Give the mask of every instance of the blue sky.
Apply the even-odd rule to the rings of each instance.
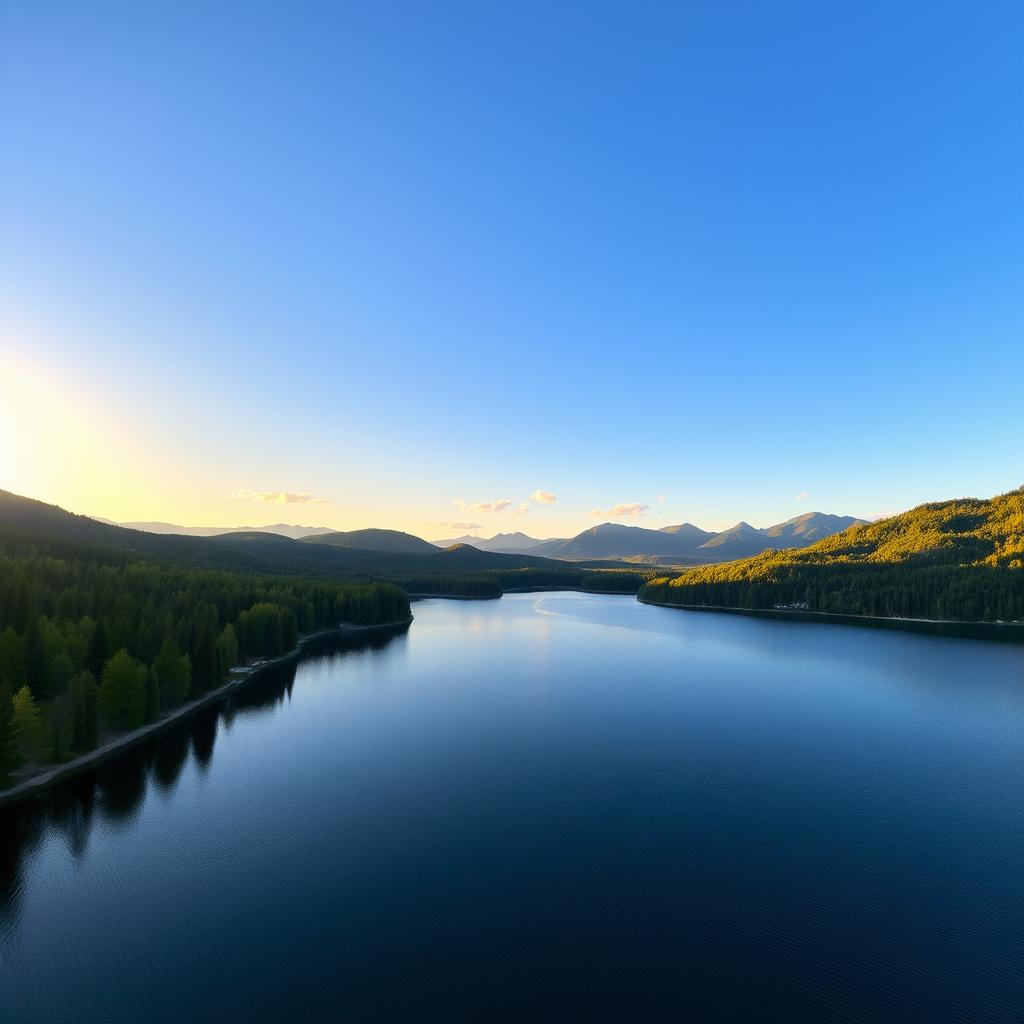
[[[1024,483],[1024,87],[1021,4],[332,4],[172,5],[11,3],[0,14],[0,486],[108,517],[225,525],[282,521],[405,528],[428,536],[519,529],[541,536],[579,532],[619,506],[649,506],[621,521],[655,527],[685,520],[716,528],[743,518],[762,526],[811,509],[870,516],[960,494],[988,495]]]

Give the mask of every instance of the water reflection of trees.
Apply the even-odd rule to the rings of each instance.
[[[163,735],[154,752],[152,764],[152,779],[155,786],[166,794],[172,792],[185,764],[189,752],[190,740],[189,730],[187,724],[171,729]]]
[[[128,830],[138,816],[150,787],[167,796],[172,794],[191,755],[197,773],[204,776],[212,762],[217,735],[222,723],[226,730],[236,718],[270,714],[292,694],[296,672],[296,663],[267,670],[242,689],[165,731],[161,735],[41,794],[38,798],[7,808],[0,808],[0,954],[17,921],[23,892],[25,866],[48,835],[60,836],[75,860],[87,854],[92,829],[97,816],[116,831]],[[330,653],[334,655],[381,652],[395,637],[386,633],[359,641],[323,638],[305,652],[307,657]]]
[[[205,774],[211,762],[217,733],[220,710],[215,708],[209,708],[201,711],[191,719],[190,740],[193,759],[197,770],[200,774]]]

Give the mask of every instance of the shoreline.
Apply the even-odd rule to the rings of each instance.
[[[535,593],[566,592],[578,593],[599,596],[605,595],[612,596],[626,596],[637,597],[636,593],[626,590],[620,591],[610,590],[590,589],[579,587],[555,586],[538,586],[534,587],[516,587],[507,589],[503,593],[510,594]]]
[[[361,626],[344,623],[300,637],[291,651],[253,666],[243,674],[239,673],[201,696],[177,707],[155,721],[114,737],[91,750],[61,764],[47,765],[0,791],[0,808],[37,795],[52,786],[78,775],[182,722],[201,710],[221,700],[267,671],[300,659],[305,646],[318,640],[333,637],[346,637],[407,627],[414,621],[411,617],[393,622]]]
[[[645,599],[637,595],[637,602],[654,607],[673,608],[686,611],[715,612],[810,622],[820,621],[841,624],[897,629],[943,636],[955,635],[959,631],[968,639],[988,639],[1024,643],[1024,621],[949,620],[886,616],[859,615],[850,613],[834,613],[795,609],[756,609],[727,606],[683,604]],[[979,632],[991,632],[991,636],[968,635]]]
[[[503,596],[509,594],[544,593],[565,592],[586,594],[598,596],[624,596],[637,598],[637,594],[631,591],[598,590],[562,585],[553,585],[549,586],[540,585],[529,587],[516,587],[504,589],[500,595],[461,595],[418,593],[412,593],[408,594],[410,601],[434,599],[469,601],[478,600],[498,600]]]

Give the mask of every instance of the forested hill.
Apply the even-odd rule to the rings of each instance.
[[[233,533],[259,533],[280,535],[293,539],[300,539],[310,536],[332,533],[331,529],[324,527],[311,527],[282,523],[262,526],[218,527],[192,527],[158,521],[132,521],[119,523],[99,517],[94,517],[100,522],[129,529],[158,534],[176,534],[197,537],[210,537]]]
[[[355,549],[433,555],[438,554],[436,546],[412,534],[394,530],[369,528],[360,530],[332,532],[307,536],[300,539],[302,543],[335,546]]]
[[[967,621],[1024,621],[1024,487],[991,499],[959,499],[922,505],[908,512],[870,524],[857,525],[806,548],[767,552],[748,559],[690,570],[677,577],[653,579],[641,589],[640,599],[654,603],[751,609],[798,608],[827,613]]]
[[[391,578],[396,572],[441,573],[464,570],[470,561],[460,553],[441,550],[423,540],[394,531],[363,530],[341,535],[342,542],[331,542],[331,535],[301,541],[263,532],[232,533],[209,537],[155,534],[112,525],[5,491],[0,491],[0,548],[20,552],[28,545],[51,554],[69,553],[79,558],[83,544],[95,547],[100,556],[147,560],[196,568],[312,576],[339,579]],[[560,563],[524,555],[512,556],[475,551],[471,565],[476,570],[519,568],[562,568]],[[386,545],[383,549],[369,546],[374,543]]]

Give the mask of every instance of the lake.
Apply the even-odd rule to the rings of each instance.
[[[1010,1021],[1024,1019],[1024,648],[830,624],[813,624],[644,606],[627,597],[551,593],[508,595],[498,601],[421,601],[408,632],[367,645],[326,650],[263,680],[151,744],[0,818],[0,1020],[99,1022],[574,1019],[734,1021]]]

